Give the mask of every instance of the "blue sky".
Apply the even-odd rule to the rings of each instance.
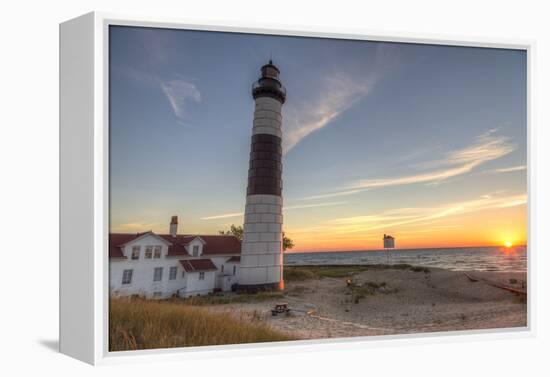
[[[241,224],[244,205],[253,110],[250,88],[259,75],[259,67],[272,57],[289,95],[283,108],[285,228],[304,249],[313,248],[312,239],[323,240],[334,249],[378,239],[380,232],[415,233],[413,245],[433,244],[418,237],[422,230],[442,226],[464,228],[468,216],[509,208],[515,219],[526,210],[526,56],[524,51],[272,36],[146,28],[113,27],[110,34],[110,150],[111,228],[114,232],[152,230],[166,232],[171,214],[180,216],[184,233],[213,233],[234,223]],[[332,233],[335,229],[343,231],[338,237]]]

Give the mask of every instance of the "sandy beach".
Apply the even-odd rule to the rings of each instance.
[[[345,277],[321,277],[286,282],[284,297],[257,302],[234,303],[204,306],[213,313],[225,312],[245,321],[261,321],[278,331],[303,339],[332,338],[356,336],[362,336],[501,328],[522,327],[527,326],[527,311],[526,296],[512,291],[526,292],[527,273],[506,272],[452,271],[441,269],[376,268],[358,272]],[[272,316],[271,311],[275,303],[286,302],[292,310],[289,315]],[[506,290],[495,285],[504,285],[511,290]],[[346,282],[349,278],[352,282],[351,286]]]

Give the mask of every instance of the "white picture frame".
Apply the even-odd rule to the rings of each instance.
[[[273,343],[196,347],[139,351],[112,352],[108,351],[108,171],[109,152],[108,127],[108,29],[110,25],[119,25],[295,36],[417,43],[495,48],[519,49],[527,52],[528,74],[527,134],[528,138],[528,218],[532,223],[535,199],[532,157],[535,153],[531,120],[532,108],[532,57],[535,46],[533,41],[499,40],[478,38],[444,37],[435,39],[431,36],[408,34],[365,33],[361,30],[330,30],[307,27],[291,28],[272,25],[244,25],[231,23],[199,24],[177,19],[133,16],[93,12],[60,24],[60,352],[91,364],[105,364],[136,361],[255,355],[270,353],[289,353],[308,350],[346,349],[353,347],[376,347],[391,343],[426,343],[535,336],[534,294],[536,247],[530,226],[528,234],[528,326],[523,328],[487,330],[424,334],[366,337]]]

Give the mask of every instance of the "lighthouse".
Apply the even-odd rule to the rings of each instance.
[[[282,211],[283,200],[282,195],[282,122],[281,110],[286,98],[286,91],[279,79],[280,70],[271,61],[267,64],[261,67],[261,76],[252,86],[252,96],[255,101],[248,179],[240,269],[239,276],[239,288],[253,291],[261,289],[284,289],[283,276],[282,229],[283,220]]]

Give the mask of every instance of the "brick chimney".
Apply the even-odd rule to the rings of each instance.
[[[176,237],[177,236],[178,220],[178,216],[172,216],[170,224],[170,234],[172,237]]]

